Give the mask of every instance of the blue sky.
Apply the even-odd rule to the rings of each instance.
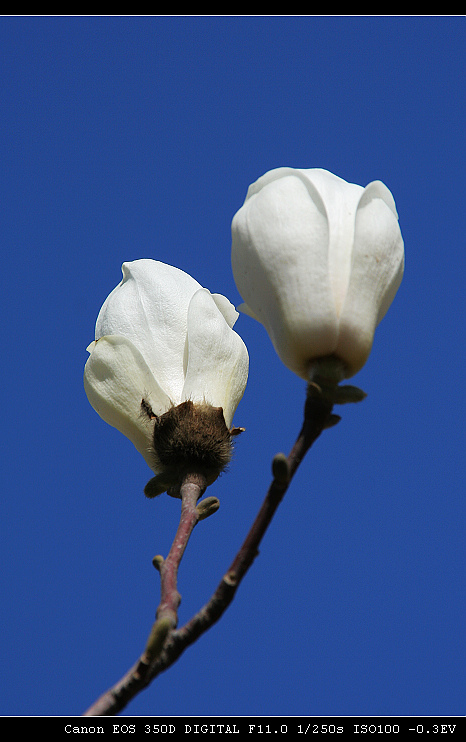
[[[342,423],[324,433],[305,459],[262,544],[261,551],[223,619],[124,710],[123,715],[463,715],[465,686],[464,599],[465,452],[464,447],[464,196],[465,26],[463,17],[4,17],[0,19],[0,115],[3,357],[1,638],[0,655],[3,668],[0,715],[79,715],[132,665],[142,650],[157,607],[159,583],[151,557],[167,553],[178,521],[179,502],[165,496],[149,502],[142,493],[151,471],[126,438],[105,424],[88,404],[81,380],[99,306],[121,278],[121,262],[148,257],[180,267],[209,289],[241,302],[230,269],[230,223],[251,182],[274,166],[321,167],[360,185],[380,178],[395,196],[406,250],[406,272],[398,295],[378,330],[369,362],[353,380],[369,394],[364,403],[340,408]],[[196,528],[179,572],[182,623],[207,601],[239,547],[269,485],[272,455],[290,449],[301,423],[305,384],[280,363],[263,328],[242,315],[235,326],[250,350],[250,377],[234,423],[245,427],[229,471],[209,491],[220,499],[220,511]]]

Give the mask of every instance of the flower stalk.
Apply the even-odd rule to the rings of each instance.
[[[155,563],[161,578],[161,594],[160,603],[156,613],[157,622],[169,620],[172,628],[176,628],[178,621],[177,613],[181,598],[177,588],[177,579],[179,566],[192,532],[200,519],[200,512],[196,504],[207,487],[206,477],[201,473],[193,473],[185,476],[180,487],[181,507],[181,513],[179,525],[169,553],[166,559],[158,559]]]
[[[162,584],[161,600],[157,613],[157,618],[144,653],[138,661],[119,682],[92,705],[84,715],[89,716],[117,714],[145,687],[162,672],[172,665],[186,649],[218,621],[231,603],[241,582],[257,556],[260,544],[296,472],[309,449],[324,430],[338,422],[340,418],[332,413],[336,391],[340,376],[332,359],[318,363],[307,390],[302,428],[288,456],[280,452],[273,458],[272,469],[273,478],[261,507],[243,543],[210,599],[184,626],[176,629],[177,611],[179,600],[176,581],[179,564],[190,535],[204,510],[215,511],[215,498],[206,498],[196,505],[198,495],[202,495],[202,482],[188,475],[181,487],[182,511],[179,527],[169,554],[165,560],[159,556],[153,559],[161,574]],[[331,370],[322,375],[322,367]],[[318,382],[324,386],[324,393]]]

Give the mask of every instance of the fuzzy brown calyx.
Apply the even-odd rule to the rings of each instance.
[[[188,400],[170,409],[161,416],[154,415],[144,399],[141,406],[144,413],[149,415],[154,421],[153,442],[154,468],[158,473],[146,486],[144,492],[150,498],[167,491],[176,497],[182,478],[188,473],[200,472],[205,478],[207,485],[211,485],[230,462],[232,453],[232,432],[227,428],[221,407],[214,407],[205,403],[194,403]]]

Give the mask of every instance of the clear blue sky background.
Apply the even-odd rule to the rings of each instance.
[[[150,559],[167,552],[178,521],[179,502],[166,496],[148,502],[142,489],[152,474],[127,439],[104,423],[87,403],[81,378],[99,307],[121,277],[121,262],[150,256],[190,272],[202,285],[239,303],[230,268],[230,223],[252,181],[275,166],[323,167],[359,185],[382,179],[395,195],[406,251],[406,275],[394,303],[378,330],[372,356],[354,381],[369,394],[364,403],[340,408],[342,423],[324,434],[306,458],[263,543],[260,554],[223,619],[125,709],[127,715],[459,715],[465,713],[464,576],[465,457],[464,438],[465,301],[464,138],[465,22],[461,17],[4,17],[0,19],[2,327],[1,620],[1,715],[79,715],[129,668],[143,649],[158,600],[159,581]],[[230,471],[210,489],[222,502],[217,514],[197,527],[180,570],[181,623],[209,598],[240,545],[269,485],[271,456],[290,449],[301,423],[305,384],[280,364],[262,327],[243,315],[235,325],[250,350],[250,378],[234,423],[244,426]]]

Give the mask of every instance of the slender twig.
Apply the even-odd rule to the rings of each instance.
[[[92,705],[84,716],[115,715],[159,674],[173,664],[186,648],[194,642],[220,618],[233,599],[239,584],[256,557],[259,545],[295,473],[308,450],[324,429],[336,421],[331,414],[333,402],[329,396],[323,393],[317,384],[309,384],[302,429],[288,457],[280,454],[275,457],[273,467],[274,477],[261,507],[247,536],[237,554],[208,603],[180,629],[171,628],[168,624],[173,621],[173,614],[178,606],[179,598],[176,588],[176,577],[179,561],[170,564],[170,556],[160,564],[162,574],[168,561],[170,570],[166,576],[155,625],[168,618],[163,639],[155,637],[156,650],[147,657],[147,650],[123,678]],[[186,534],[192,522],[192,503],[186,503],[185,522],[180,540],[186,546],[187,541]],[[182,529],[183,514],[178,529]],[[172,550],[177,541],[177,533]]]
[[[143,653],[135,665],[125,676],[125,681],[118,683],[99,698],[84,715],[113,715],[123,708],[131,698],[150,682],[150,667],[161,651],[169,631],[176,628],[178,621],[177,611],[182,598],[177,589],[177,576],[181,560],[194,527],[202,517],[202,513],[196,505],[206,488],[205,476],[195,472],[184,477],[177,492],[181,499],[181,514],[176,534],[166,559],[154,557],[154,565],[161,574],[161,596],[154,623]]]
[[[185,477],[180,488],[180,493],[182,504],[179,526],[169,553],[166,559],[159,558],[155,563],[160,572],[161,578],[161,599],[156,615],[157,620],[169,619],[172,624],[172,628],[176,627],[178,621],[177,616],[177,610],[181,601],[181,597],[177,589],[177,578],[179,566],[191,534],[199,519],[199,512],[196,507],[197,501],[205,490],[206,486],[205,478],[198,474],[191,474]]]

